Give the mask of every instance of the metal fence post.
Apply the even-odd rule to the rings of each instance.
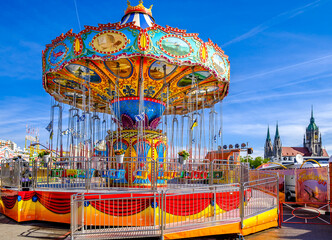
[[[22,180],[21,173],[21,161],[17,160],[18,168],[18,191],[21,191],[22,182],[20,181]]]
[[[1,165],[1,170],[0,168],[1,174],[1,180],[0,178],[1,184],[0,182],[1,186],[2,189],[3,185],[3,170],[4,164],[3,166],[3,161],[2,159],[0,163]],[[1,190],[0,192],[1,194]]]
[[[241,229],[243,228],[244,214],[244,183],[243,178],[244,180],[243,171],[243,167],[244,166],[240,165],[240,187],[239,191],[240,203],[240,213],[241,225]]]
[[[82,228],[82,233],[85,233],[85,225],[84,216],[85,218],[84,213],[84,202],[85,204],[84,199],[84,192],[81,196],[80,200],[81,200],[82,215],[81,218],[82,216],[81,223],[82,225],[81,230]]]
[[[164,190],[162,190],[161,193],[161,200],[160,215],[160,219],[161,219],[160,221],[161,235],[160,239],[163,240],[164,238],[164,216],[163,212],[164,206]],[[165,197],[165,201],[166,203],[166,199]]]
[[[47,163],[46,167],[47,165],[47,188],[49,188],[49,164],[47,161],[46,165]]]
[[[214,207],[213,205],[214,211],[214,221],[216,221],[217,217],[217,215],[216,208],[217,210],[216,205],[217,205],[216,200],[216,193],[217,195],[216,191],[217,187],[215,187],[214,190],[214,195],[213,193],[214,197]]]
[[[85,174],[84,172],[85,180],[85,187],[88,192],[89,188],[89,180],[90,176],[91,162],[92,161],[90,157],[87,164],[84,164],[84,168]],[[92,175],[91,178],[93,177]],[[82,165],[83,167],[83,164]]]
[[[213,185],[213,159],[210,163],[210,170],[209,181],[209,185]]]
[[[279,207],[279,173],[277,173],[276,185],[277,197],[277,203],[276,203],[278,207],[278,215],[280,210]]]
[[[36,164],[36,160],[34,160],[33,163],[33,175],[32,179],[33,183],[33,190],[35,191],[37,183],[37,171]]]
[[[75,225],[74,220],[76,213],[75,215],[74,202],[74,198],[73,200],[74,195],[72,195],[70,196],[71,200],[71,212],[70,210],[71,216],[71,239],[74,239],[74,227],[76,224]]]

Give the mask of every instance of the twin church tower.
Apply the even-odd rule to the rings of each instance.
[[[271,141],[269,127],[267,133],[267,137],[265,142],[264,153],[264,158],[269,158],[270,160],[274,159],[279,160],[291,160],[291,158],[295,158],[296,154],[300,154],[303,156],[324,157],[328,156],[326,150],[322,148],[322,143],[321,134],[319,133],[319,129],[315,123],[315,120],[313,116],[313,110],[312,108],[311,113],[310,123],[306,129],[306,133],[303,140],[303,147],[282,147],[281,141],[279,133],[278,124],[276,126],[276,131],[273,146]]]

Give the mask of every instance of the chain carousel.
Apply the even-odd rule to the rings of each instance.
[[[189,153],[191,159],[202,159],[221,142],[221,105],[217,111],[216,105],[227,95],[229,83],[229,59],[218,46],[210,41],[205,43],[195,34],[190,34],[176,28],[158,26],[155,22],[150,9],[145,8],[141,3],[135,7],[129,6],[120,23],[110,24],[101,24],[97,27],[88,27],[78,34],[69,32],[55,39],[43,53],[43,87],[56,100],[52,105],[52,117],[49,129],[54,136],[51,140],[50,148],[56,150],[61,156],[74,157],[89,157],[101,155],[111,157],[118,153],[126,158],[137,159],[140,163],[141,180],[135,180],[138,176],[131,168],[129,175],[136,174],[124,180],[130,186],[135,183],[151,183],[151,170],[146,161],[164,162],[168,158],[177,158],[178,152],[184,150]],[[62,122],[62,111],[70,105],[68,126],[64,130]],[[58,108],[59,115],[55,117],[54,113]]]
[[[243,181],[241,166],[238,162],[240,150],[224,150],[217,147],[222,145],[222,107],[221,102],[228,92],[230,76],[230,68],[228,58],[220,48],[210,40],[206,43],[195,34],[176,28],[159,26],[155,22],[150,8],[145,8],[141,0],[136,7],[129,4],[121,21],[116,23],[100,24],[96,27],[87,26],[77,34],[70,31],[57,37],[43,52],[43,88],[52,96],[50,121],[46,129],[49,133],[49,155],[42,161],[32,162],[31,178],[26,180],[25,189],[14,194],[9,190],[3,190],[8,198],[2,198],[2,211],[18,221],[43,220],[59,222],[71,222],[73,230],[77,223],[74,216],[83,205],[83,215],[88,217],[83,224],[123,226],[155,226],[156,222],[170,224],[171,220],[163,219],[162,215],[175,218],[177,223],[194,219],[209,219],[213,216],[238,209],[243,199],[248,200],[252,189],[243,190],[237,189],[237,184]],[[133,190],[138,191],[146,197],[138,203],[131,198],[126,206],[119,203],[101,204],[94,201],[90,195],[77,205],[74,200],[86,193],[116,195]],[[185,203],[187,197],[172,199],[176,206],[163,208],[169,201],[160,199],[170,197],[157,191],[168,191],[194,188],[218,186],[222,184],[228,187],[218,194],[188,195],[191,203]],[[92,211],[98,211],[104,220],[96,220]],[[182,211],[175,209],[179,204],[188,207]],[[10,180],[3,177],[2,185]],[[126,199],[129,195],[121,195],[121,200]],[[68,207],[73,193],[72,202],[72,208]],[[20,196],[20,202],[14,197]],[[137,224],[137,219],[143,220]],[[151,191],[155,191],[151,198]]]

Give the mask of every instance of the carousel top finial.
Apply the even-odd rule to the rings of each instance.
[[[138,5],[136,6],[131,6],[130,2],[131,1],[127,0],[127,4],[128,6],[126,10],[125,11],[125,15],[126,15],[130,13],[136,12],[140,13],[144,13],[152,17],[152,13],[151,8],[152,10],[153,5],[149,6],[151,7],[149,8],[144,7],[143,2],[143,0],[140,0]]]

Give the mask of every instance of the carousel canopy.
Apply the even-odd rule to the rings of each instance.
[[[71,31],[61,35],[47,45],[43,53],[43,85],[46,91],[58,101],[84,109],[88,102],[96,111],[109,113],[111,109],[107,106],[116,102],[126,103],[131,100],[131,106],[124,104],[117,107],[129,114],[135,115],[138,110],[132,111],[132,108],[138,108],[134,103],[138,102],[140,95],[144,94],[144,99],[151,105],[150,111],[151,119],[159,116],[151,106],[156,105],[162,114],[184,114],[191,111],[209,107],[220,101],[227,95],[229,83],[229,74],[230,70],[228,58],[220,48],[210,40],[205,42],[198,38],[198,34],[190,33],[176,28],[159,26],[154,21],[151,10],[152,6],[148,9],[144,7],[141,0],[138,6],[128,6],[121,21],[117,23],[99,24],[99,27],[85,26],[84,30],[76,34]]]

